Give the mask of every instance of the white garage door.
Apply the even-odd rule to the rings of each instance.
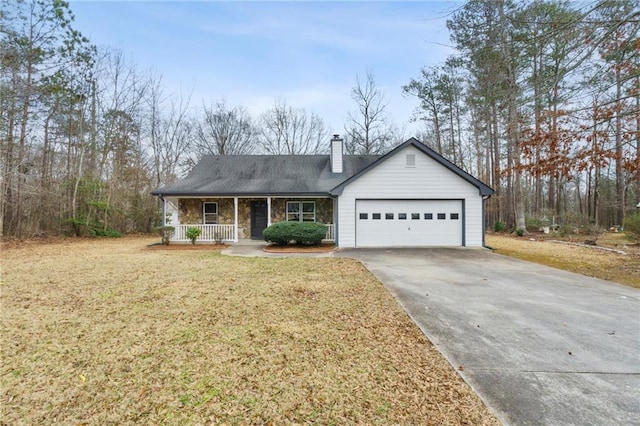
[[[461,200],[356,200],[356,247],[363,247],[442,246],[461,246],[463,242],[463,209]]]

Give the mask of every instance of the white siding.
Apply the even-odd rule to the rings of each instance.
[[[356,199],[417,199],[464,200],[465,212],[465,246],[482,246],[483,237],[482,232],[482,198],[477,187],[466,181],[413,146],[407,146],[345,187],[339,199],[338,224],[338,243],[340,247],[355,247],[356,217]],[[415,155],[415,167],[407,167],[406,154]]]
[[[165,220],[167,225],[172,226],[180,224],[179,214],[179,210],[178,208],[179,202],[177,198],[165,198],[166,204],[165,203],[166,213],[165,211],[166,216]]]

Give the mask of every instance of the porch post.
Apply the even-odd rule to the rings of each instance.
[[[238,242],[238,238],[239,234],[238,229],[238,197],[234,197],[234,230],[235,228],[234,242]]]
[[[271,226],[271,197],[267,197],[267,227]]]
[[[339,247],[338,233],[339,229],[338,218],[339,220],[338,213],[338,197],[334,197],[336,198],[333,198],[333,225],[334,229],[333,230],[334,244]]]
[[[166,202],[165,198],[161,195],[160,194],[160,198],[162,202],[162,227],[164,228],[166,225]]]

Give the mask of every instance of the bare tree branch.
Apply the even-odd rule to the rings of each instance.
[[[285,154],[289,155],[314,154],[323,151],[323,145],[327,139],[327,133],[323,121],[315,113],[307,113],[303,108],[297,109],[287,105],[285,101],[277,100],[271,109],[261,116],[261,130],[260,141],[262,149],[269,154]]]

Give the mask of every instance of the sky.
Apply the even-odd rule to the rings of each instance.
[[[191,103],[194,109],[225,98],[229,106],[242,105],[256,118],[279,100],[291,106],[315,113],[322,118],[331,134],[342,134],[348,113],[357,109],[351,94],[357,74],[363,79],[369,70],[386,99],[388,117],[409,135],[423,126],[410,120],[418,103],[417,99],[403,95],[401,87],[419,76],[421,67],[440,64],[452,53],[446,25],[447,16],[463,4],[459,1],[353,1],[349,2],[269,1],[104,1],[72,0],[69,5],[75,16],[74,27],[98,46],[121,49],[142,70],[151,70],[162,78],[166,92],[176,97],[192,93]]]

